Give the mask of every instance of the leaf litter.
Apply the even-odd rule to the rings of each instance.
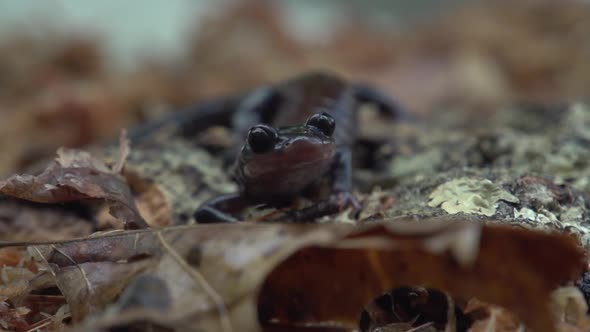
[[[535,292],[537,306],[525,307],[534,290],[554,274],[563,274],[563,280],[574,280],[564,271],[579,265],[579,254],[563,251],[571,239],[524,230],[507,231],[494,240],[492,248],[485,246],[488,231],[497,227],[489,225],[452,232],[453,227],[446,222],[463,220],[463,215],[455,215],[447,220],[430,219],[423,216],[414,218],[412,226],[389,227],[376,224],[366,226],[344,225],[285,226],[293,236],[281,236],[274,242],[269,239],[277,225],[240,225],[232,232],[222,226],[219,231],[199,226],[172,228],[166,231],[116,232],[65,243],[54,241],[50,244],[31,244],[27,253],[23,255],[6,252],[0,253],[6,265],[2,270],[2,282],[8,298],[0,311],[1,327],[25,331],[39,328],[57,330],[64,320],[75,329],[86,331],[112,328],[135,322],[145,330],[159,324],[191,330],[201,323],[205,330],[219,330],[229,320],[234,330],[258,330],[260,323],[265,323],[265,329],[288,326],[292,323],[302,327],[335,322],[338,314],[347,318],[340,323],[353,327],[354,316],[339,312],[351,293],[353,300],[363,296],[365,303],[358,306],[360,311],[402,279],[417,283],[426,277],[425,287],[438,287],[452,294],[458,305],[477,322],[470,329],[477,331],[524,329],[519,317],[523,318],[529,327],[538,326],[529,321],[539,319],[539,325],[550,316],[538,311],[542,302],[550,302],[557,330],[588,330],[585,304],[578,289],[565,286],[553,291],[549,297],[547,292]],[[406,36],[410,43],[365,33],[357,25],[340,30],[342,47],[333,49],[337,59],[356,63],[356,74],[380,81],[403,99],[403,90],[411,91],[410,101],[430,101],[428,91],[451,87],[460,98],[475,99],[492,94],[513,94],[519,99],[528,95],[572,95],[585,89],[587,77],[580,76],[584,69],[559,75],[553,68],[561,67],[562,59],[577,60],[575,68],[588,68],[577,38],[562,38],[567,34],[583,37],[584,25],[569,24],[584,17],[587,9],[560,4],[547,4],[533,9],[527,3],[515,6],[512,15],[507,15],[503,6],[494,6],[492,14],[476,7],[462,11],[443,22]],[[260,47],[244,66],[244,61],[226,61],[227,49],[242,48],[242,40],[231,36],[243,34],[243,22],[237,10],[223,18],[228,24],[211,24],[208,28],[218,32],[206,34],[202,41],[194,43],[195,68],[185,71],[191,85],[184,80],[174,84],[161,84],[165,90],[184,91],[186,86],[196,86],[199,94],[232,90],[246,88],[284,76],[286,71],[299,71],[302,54],[311,52],[282,35],[280,17],[265,9],[263,2],[256,6],[246,3],[242,4],[261,32],[272,31],[267,39],[279,48]],[[559,175],[555,183],[561,185],[575,178],[575,188],[587,189],[587,164],[583,159],[586,150],[570,143],[562,144],[563,140],[556,140],[560,148],[546,160],[538,159],[539,168]],[[530,220],[536,224],[541,220],[553,221],[552,215],[566,219],[584,221],[586,209],[571,205],[560,215],[550,208],[557,203],[541,197],[539,206],[522,206],[515,218]],[[449,160],[465,160],[444,157],[431,148],[418,157],[394,166],[400,176],[410,178],[406,173],[419,172],[422,177],[430,177],[429,172],[441,172],[439,165]],[[474,186],[463,186],[457,193],[473,192],[481,195],[485,202],[472,202],[458,213],[470,212],[480,207],[485,214],[502,213],[512,198],[499,200],[495,190],[480,192],[479,179]],[[139,90],[134,97],[139,100],[151,99],[158,100],[164,92],[146,88],[154,79],[132,80],[116,77],[123,84]],[[307,283],[310,278],[325,279],[317,306],[328,309],[315,313],[306,304],[311,293]],[[435,45],[449,45],[451,61],[431,65],[429,39],[435,40]],[[373,332],[399,330],[423,331],[432,328],[431,322],[415,327],[413,319],[376,328]],[[366,71],[367,57],[361,53],[365,50],[386,62],[396,59],[396,64],[384,66],[384,70]],[[537,152],[535,147],[520,138],[513,141],[523,142],[522,160],[531,165],[530,156],[550,150],[543,143]],[[547,19],[535,20],[537,16],[550,19],[549,25],[562,26],[566,33],[555,33],[551,38],[537,38],[546,29]],[[382,211],[384,204],[377,204],[367,216],[366,221],[387,219],[388,210]],[[117,95],[114,102],[108,100],[101,114],[123,114],[116,101],[122,97]],[[475,284],[464,283],[474,275],[464,273],[483,265],[488,277],[479,277]],[[36,140],[37,126],[21,126],[6,132],[12,135],[25,132]],[[481,295],[476,288],[490,288],[505,296],[497,295],[507,302]],[[31,85],[29,75],[5,75],[11,79],[23,77],[33,91],[46,91],[45,86]],[[251,292],[259,294],[256,307],[232,305],[240,300],[252,302]],[[83,166],[109,173],[119,174],[118,167],[106,168],[91,163]],[[564,261],[559,264],[569,265],[563,272],[551,259],[553,249]],[[374,275],[353,284],[347,283],[360,271]],[[62,117],[74,112],[64,106],[53,122],[63,125]],[[117,117],[102,117],[108,128],[116,128]],[[404,199],[385,191],[384,200],[398,203]],[[341,285],[337,298],[327,299],[330,288]],[[37,55],[41,53],[14,48],[19,60],[23,54]],[[570,82],[557,87],[540,85],[535,82]],[[576,118],[574,122],[583,130],[578,136],[586,137],[584,122]],[[234,283],[240,273],[252,276],[246,282]],[[104,196],[87,198],[84,193],[74,200],[105,200]],[[473,308],[474,300],[468,297],[477,295],[486,300]],[[387,45],[385,54],[373,51],[376,44]],[[85,236],[85,230],[67,233],[65,237]],[[308,264],[323,259],[330,264],[326,267]],[[176,189],[181,181],[190,182],[185,173],[178,182],[169,185]],[[13,153],[12,140],[5,140],[7,151]],[[221,254],[223,249],[211,246],[216,241],[230,252]],[[502,185],[503,191],[516,194],[511,186]],[[200,157],[195,164],[211,169]],[[219,42],[219,36],[231,43],[233,48]],[[399,67],[423,69],[417,72],[413,70],[399,71]],[[364,265],[358,263],[357,256],[367,257]],[[467,65],[451,58],[468,58]],[[418,49],[428,48],[426,60]],[[334,56],[315,55],[332,62]],[[148,70],[143,79],[159,73]],[[569,284],[555,281],[550,288]],[[105,82],[97,90],[116,85]],[[448,202],[452,195],[442,195],[443,203]],[[231,290],[249,290],[234,296]],[[438,98],[449,98],[449,93],[439,93]],[[184,100],[191,101],[198,99],[187,94]],[[469,72],[467,79],[455,71]],[[416,204],[427,204],[428,200],[414,200]],[[491,224],[496,219],[476,219]],[[232,79],[239,70],[243,79]],[[276,281],[282,274],[289,276],[283,281]],[[270,67],[256,66],[261,63],[273,63]],[[208,192],[202,191],[198,198],[207,197]],[[541,51],[534,46],[542,39]],[[489,54],[482,50],[493,49],[499,51]],[[412,250],[417,250],[416,256],[407,257]],[[78,294],[90,304],[74,298]],[[495,214],[502,222],[506,222],[506,217]],[[335,64],[339,70],[345,70],[345,65]],[[433,255],[441,259],[433,262],[429,255]],[[452,77],[441,83],[440,76]],[[218,69],[203,73],[205,67]],[[166,220],[158,225],[176,224]],[[586,118],[588,111],[576,113]],[[9,73],[19,66],[8,66]],[[438,185],[454,180],[445,178]],[[522,248],[511,244],[522,241]],[[350,55],[342,49],[356,50]],[[468,300],[457,298],[467,293]],[[160,219],[170,218],[166,211]],[[439,240],[431,242],[426,234]],[[183,232],[193,239],[184,240]],[[488,255],[493,248],[497,257]],[[191,198],[192,204],[198,204],[198,199]],[[250,242],[240,244],[240,237]],[[504,308],[490,303],[504,303]],[[421,108],[438,110],[437,106]],[[539,242],[528,241],[538,236]],[[445,271],[432,271],[436,266]],[[415,35],[420,35],[419,42],[415,42]],[[515,195],[525,204],[522,195]],[[263,271],[256,271],[259,262]],[[43,306],[43,313],[34,306]],[[401,51],[407,54],[393,57]],[[15,121],[5,121],[11,127]],[[514,308],[518,295],[518,310]],[[182,315],[175,316],[178,307]],[[17,140],[19,145],[28,140]],[[269,256],[273,261],[263,262]],[[38,218],[46,220],[48,214]],[[400,88],[395,81],[403,82]],[[416,81],[419,88],[411,86]],[[186,196],[183,191],[176,196]],[[283,292],[293,295],[290,299]],[[228,189],[220,186],[220,192]],[[202,66],[210,61],[213,65]],[[350,47],[351,43],[361,47]]]
[[[67,301],[76,331],[100,330],[115,326],[135,326],[141,322],[181,331],[207,330],[228,331],[257,331],[290,326],[329,326],[349,331],[356,329],[361,311],[378,295],[405,285],[423,285],[446,292],[455,299],[477,299],[502,306],[517,316],[521,322],[537,331],[552,331],[555,320],[548,305],[554,289],[579,275],[585,266],[583,252],[571,237],[503,226],[481,225],[434,218],[419,224],[408,220],[398,220],[394,223],[366,225],[328,224],[302,225],[246,223],[234,225],[200,225],[171,227],[166,229],[119,232],[76,240],[31,245],[35,260],[46,268],[32,279],[50,278],[39,286],[46,289],[57,286]],[[32,285],[30,291],[41,291]]]
[[[58,203],[89,200],[105,200],[110,206],[110,214],[125,222],[126,228],[146,228],[147,224],[136,207],[133,196],[125,179],[119,174],[129,153],[129,143],[123,131],[120,141],[120,154],[118,160],[112,168],[107,166],[104,162],[92,156],[86,151],[73,149],[59,148],[56,159],[48,165],[42,173],[36,176],[27,174],[13,176],[6,180],[0,182],[0,193],[8,196],[39,203]]]
[[[48,327],[61,328],[66,321],[76,331],[104,330],[114,327],[157,327],[182,331],[204,330],[229,331],[269,331],[303,327],[328,328],[352,331],[356,329],[362,314],[376,298],[410,285],[428,287],[425,303],[431,303],[439,294],[448,299],[445,304],[410,307],[416,315],[403,315],[393,307],[397,321],[373,326],[370,331],[431,331],[457,328],[466,318],[473,322],[472,331],[517,330],[526,325],[536,331],[590,327],[578,288],[560,288],[575,280],[586,268],[584,252],[573,237],[498,225],[495,219],[467,222],[459,215],[445,217],[421,218],[418,224],[414,218],[400,218],[382,223],[323,223],[307,225],[244,223],[233,225],[197,225],[173,227],[158,230],[114,231],[74,240],[19,244],[29,247],[24,256],[5,251],[6,266],[2,269],[0,293],[7,306],[0,316],[2,326],[19,331]],[[134,197],[126,179],[120,174],[130,149],[123,133],[119,147],[119,157],[112,167],[83,150],[59,149],[57,158],[39,175],[15,176],[1,183],[0,191],[18,198],[49,204],[71,201],[107,200],[114,218],[123,220],[129,228],[137,227],[143,219],[135,205]],[[490,182],[473,184],[489,189],[491,202],[515,199]],[[393,204],[388,194],[374,194],[378,201]],[[380,214],[378,205],[368,211],[370,215]],[[33,320],[30,308],[36,308]],[[2,243],[11,247],[17,243]]]

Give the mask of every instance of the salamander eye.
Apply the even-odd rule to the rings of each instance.
[[[320,112],[322,113],[317,113],[313,115],[307,120],[306,125],[315,127],[319,129],[324,134],[329,137],[333,134],[335,127],[335,121],[332,116],[325,112]]]
[[[278,135],[275,129],[269,126],[263,125],[257,125],[250,128],[248,132],[247,138],[247,142],[253,152],[258,153],[263,153],[269,151],[273,147]]]

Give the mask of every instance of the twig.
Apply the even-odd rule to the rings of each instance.
[[[423,324],[410,329],[405,332],[413,332],[421,330],[427,327],[433,326],[435,324],[432,322],[428,322]]]
[[[26,332],[32,332],[40,329],[49,325],[53,322],[54,317],[47,317],[36,323],[31,326]],[[71,317],[71,313],[67,313],[62,317],[62,321],[70,317]]]
[[[219,313],[221,326],[224,331],[229,332],[233,331],[230,319],[223,299],[214,289],[197,269],[189,265],[169,244],[162,235],[160,231],[156,231],[155,233],[162,245],[172,257],[187,273],[201,285],[209,297],[212,299],[216,306]]]
[[[89,279],[87,277],[85,270],[72,258],[64,252],[59,249],[53,245],[51,245],[51,248],[65,257],[75,266],[79,269],[85,281],[89,294],[94,294],[94,291]]]

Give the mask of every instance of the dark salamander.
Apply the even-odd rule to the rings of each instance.
[[[331,194],[310,207],[288,213],[288,221],[303,222],[342,211],[350,206],[355,213],[360,210],[360,205],[352,193],[352,147],[356,139],[357,113],[360,104],[373,103],[381,113],[393,119],[407,116],[394,101],[384,94],[365,84],[350,83],[334,75],[323,72],[313,72],[274,85],[258,88],[244,97],[231,99],[215,104],[199,114],[198,109],[178,121],[185,131],[203,127],[206,122],[221,122],[221,118],[228,118],[241,148],[233,167],[233,175],[239,186],[239,193],[218,196],[202,204],[195,213],[195,219],[201,223],[238,221],[237,214],[248,206],[254,204],[266,204],[272,206],[283,206],[310,188],[325,176],[331,176]]]

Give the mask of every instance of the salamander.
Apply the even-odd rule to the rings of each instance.
[[[351,83],[329,73],[314,72],[274,85],[257,89],[239,104],[232,120],[238,139],[245,140],[234,164],[234,177],[239,186],[239,192],[220,196],[206,202],[195,212],[195,219],[199,222],[236,222],[235,213],[251,204],[283,205],[306,190],[324,176],[331,175],[331,196],[308,208],[289,213],[291,221],[304,221],[341,211],[349,207],[355,212],[360,211],[360,204],[352,193],[352,148],[356,138],[357,113],[360,103],[374,103],[380,112],[393,118],[398,118],[406,114],[390,97],[366,84]]]
[[[367,84],[349,82],[335,75],[325,72],[311,72],[279,83],[259,88],[239,98],[230,98],[187,112],[178,123],[184,132],[200,130],[205,123],[220,122],[227,119],[235,134],[237,154],[233,168],[233,176],[239,187],[238,193],[222,195],[208,200],[197,209],[194,216],[198,223],[238,221],[237,213],[254,204],[264,204],[272,206],[285,206],[299,195],[309,192],[324,177],[331,176],[330,196],[316,202],[313,206],[288,213],[288,220],[298,222],[309,221],[322,216],[339,212],[350,207],[355,214],[362,208],[352,192],[352,150],[357,134],[357,111],[362,103],[373,103],[383,115],[392,119],[407,118],[408,114],[390,97]]]

